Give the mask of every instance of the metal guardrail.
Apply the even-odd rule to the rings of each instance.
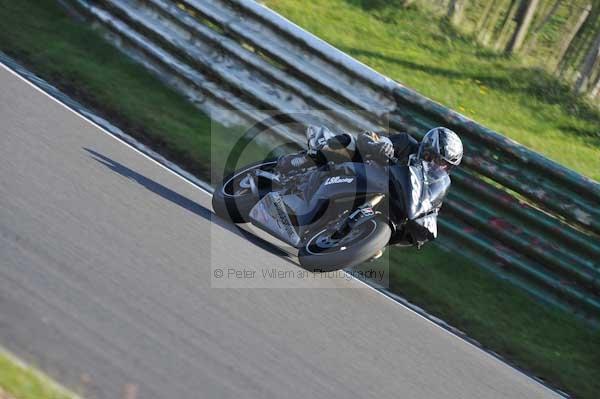
[[[218,119],[224,109],[236,109],[237,115],[253,123],[271,119],[268,109],[286,114],[284,123],[271,126],[274,134],[301,143],[305,139],[294,125],[321,124],[352,132],[389,125],[394,130],[406,131],[418,137],[433,126],[447,125],[462,136],[466,151],[464,166],[453,174],[454,185],[440,217],[441,244],[470,257],[482,266],[545,301],[570,310],[586,318],[600,319],[600,185],[439,104],[432,101],[378,73],[310,34],[274,12],[250,0],[70,0],[70,4],[100,27],[111,41],[201,108]]]

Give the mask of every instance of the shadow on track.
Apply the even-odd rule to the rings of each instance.
[[[111,159],[93,150],[84,147],[83,149],[95,160],[118,174],[128,178],[136,182],[155,194],[178,205],[183,208],[235,234],[244,238],[255,245],[277,256],[281,257],[290,262],[297,265],[292,259],[289,254],[276,246],[218,217],[210,210],[180,194],[166,187],[161,184],[138,173],[122,164]]]

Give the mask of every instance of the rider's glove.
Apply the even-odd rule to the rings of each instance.
[[[324,127],[311,125],[307,127],[306,134],[308,142],[308,148],[307,148],[309,156],[314,156],[320,151],[327,145],[327,141],[335,135],[328,129]]]
[[[371,141],[368,145],[368,151],[371,156],[375,159],[379,159],[381,161],[386,161],[394,157],[394,149],[393,145],[391,141],[388,137],[382,136],[378,136],[376,140]]]
[[[395,153],[394,146],[389,138],[372,131],[365,131],[359,136],[358,145],[360,151],[363,157],[370,158],[379,162],[386,162],[394,157]]]
[[[393,158],[394,156],[394,149],[393,145],[390,140],[386,137],[383,137],[377,142],[373,145],[377,147],[378,154],[382,157],[389,159]]]

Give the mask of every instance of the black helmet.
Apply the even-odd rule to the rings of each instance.
[[[463,154],[463,147],[462,142],[458,135],[450,129],[443,127],[436,127],[427,132],[420,144],[417,157],[422,160],[435,163],[442,167],[447,171],[460,164]]]

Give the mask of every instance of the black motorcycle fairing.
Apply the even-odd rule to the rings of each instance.
[[[347,211],[352,211],[366,202],[367,198],[372,196],[386,193],[388,177],[386,167],[375,164],[370,164],[349,162],[332,166],[327,165],[318,170],[309,172],[310,174],[300,185],[286,192],[272,192],[261,198],[250,212],[250,219],[257,225],[290,244],[294,246],[301,244],[299,238],[317,228],[321,228]]]
[[[301,239],[298,234],[298,227],[293,225],[288,208],[279,192],[271,192],[258,201],[254,207],[250,211],[249,215],[253,223],[293,246],[298,247],[301,243]]]
[[[386,167],[373,163],[366,163],[347,162],[336,165],[331,170],[314,182],[316,188],[310,199],[334,199],[338,197],[344,197],[368,194],[387,193],[387,187],[388,175]]]
[[[335,166],[326,171],[314,172],[309,179],[304,195],[305,201],[304,205],[294,210],[298,224],[306,226],[315,224],[326,213],[331,211],[337,214],[344,210],[350,211],[363,204],[369,196],[387,193],[387,171],[385,167],[375,164],[347,162]]]

